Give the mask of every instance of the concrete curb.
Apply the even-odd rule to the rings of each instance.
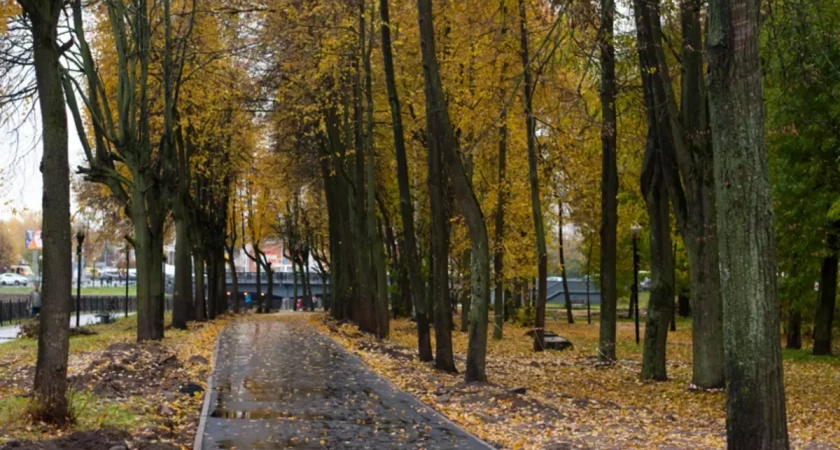
[[[339,349],[350,357],[354,361],[365,368],[387,385],[399,396],[409,399],[428,409],[435,416],[445,423],[458,430],[462,431],[472,442],[476,448],[483,448],[489,450],[495,450],[496,448],[468,431],[454,422],[431,406],[422,402],[396,385],[390,380],[376,372],[371,368],[355,354],[347,349],[327,334],[310,324],[309,326],[316,330],[318,333],[333,343]]]
[[[211,363],[210,374],[208,377],[200,419],[197,429],[193,449],[196,450],[201,450],[203,445],[204,429],[205,431],[207,418],[210,413],[210,407],[217,394],[213,385],[215,368],[219,358],[220,346],[221,338],[232,322],[229,322],[220,332],[216,341],[212,364]]]

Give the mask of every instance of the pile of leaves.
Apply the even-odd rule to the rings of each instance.
[[[432,363],[421,363],[416,357],[416,325],[408,320],[392,320],[390,339],[378,341],[351,324],[334,322],[322,316],[314,322],[335,340],[356,354],[374,370],[469,431],[496,447],[516,449],[571,448],[720,448],[725,446],[725,395],[722,391],[704,392],[691,389],[691,337],[689,324],[681,322],[677,332],[669,334],[668,355],[669,382],[640,382],[641,346],[635,346],[633,325],[628,322],[618,324],[618,354],[621,359],[614,365],[604,366],[594,357],[598,339],[598,324],[549,322],[547,328],[573,341],[574,349],[534,353],[526,328],[506,323],[503,341],[488,339],[487,371],[489,383],[463,384],[467,334],[453,330],[453,347],[456,365],[461,374],[449,374],[435,370]],[[792,444],[798,448],[840,448],[840,427],[837,423],[840,401],[837,391],[840,369],[836,360],[794,360],[787,357],[784,362],[789,425]]]
[[[37,319],[25,319],[20,324],[20,329],[18,333],[18,338],[31,339],[38,339],[40,328],[40,321]],[[86,326],[81,326],[79,327],[74,327],[70,329],[70,336],[88,336],[98,334],[92,327]]]
[[[18,340],[0,346],[0,448],[109,450],[123,445],[126,449],[155,450],[171,450],[191,447],[194,441],[208,375],[217,337],[227,323],[227,319],[191,324],[188,330],[168,330],[164,340],[152,343],[135,343],[136,319],[128,318],[109,324],[91,326],[99,335],[72,337],[68,367],[75,424],[65,429],[56,429],[31,423],[25,414],[28,393],[33,383],[36,342],[29,340]]]
[[[132,343],[114,343],[99,354],[82,373],[71,378],[71,383],[76,389],[88,391],[105,398],[125,399],[132,396],[150,396],[162,391],[172,391],[189,382],[201,382],[192,377],[172,350],[157,343],[144,344]]]

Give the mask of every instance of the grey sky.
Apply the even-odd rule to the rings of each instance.
[[[41,211],[42,177],[38,169],[43,153],[41,138],[40,117],[36,107],[34,114],[27,120],[20,124],[16,131],[12,125],[0,126],[0,219],[8,219],[17,210],[27,209],[37,211]],[[84,160],[84,154],[68,110],[70,166],[72,173]],[[20,120],[13,120],[10,122],[20,122]]]

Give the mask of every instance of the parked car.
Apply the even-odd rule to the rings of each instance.
[[[0,285],[5,286],[11,285],[18,286],[28,286],[29,281],[26,277],[10,272],[6,273],[0,274]]]

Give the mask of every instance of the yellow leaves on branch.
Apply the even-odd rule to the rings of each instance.
[[[8,21],[13,17],[20,14],[21,10],[19,4],[14,0],[0,0],[0,36],[8,32]]]

